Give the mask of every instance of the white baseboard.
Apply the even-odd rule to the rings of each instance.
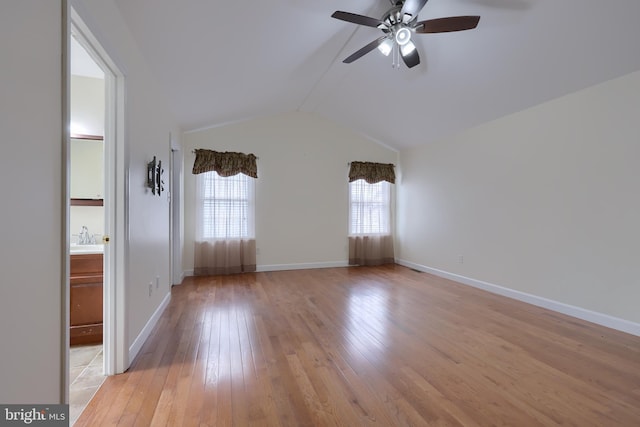
[[[256,271],[259,272],[278,271],[289,270],[312,269],[325,268],[348,267],[348,261],[334,261],[332,262],[325,262],[305,263],[285,264],[263,265],[258,265]]]
[[[173,283],[173,285],[178,285],[182,284],[182,283],[184,279],[187,275],[185,271],[181,271],[179,278],[179,281],[177,283]],[[193,275],[193,270],[191,270],[191,275]]]
[[[171,299],[171,292],[168,292],[161,303],[155,311],[133,343],[129,349],[129,363],[130,365],[141,349],[146,340],[148,339],[153,329],[156,325],[160,317],[169,303]]]
[[[256,272],[282,271],[289,270],[313,269],[324,268],[349,267],[348,261],[334,261],[332,262],[324,262],[306,263],[284,264],[262,265],[257,265]],[[194,270],[187,270],[184,272],[185,276],[194,276]]]
[[[429,273],[467,285],[500,295],[554,311],[627,333],[640,336],[640,324],[601,313],[563,303],[501,286],[418,264],[400,259],[396,259],[396,263],[413,269]]]

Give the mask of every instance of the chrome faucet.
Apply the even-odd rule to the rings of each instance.
[[[95,235],[89,234],[88,229],[86,226],[82,226],[82,228],[79,234],[78,239],[78,244],[82,245],[95,244],[96,242]]]

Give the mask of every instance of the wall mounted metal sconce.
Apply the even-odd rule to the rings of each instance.
[[[156,160],[156,156],[154,156],[152,161],[147,164],[147,187],[151,188],[154,195],[160,196],[162,191],[164,191],[164,180],[163,182],[162,177],[164,170],[161,165],[161,160]]]

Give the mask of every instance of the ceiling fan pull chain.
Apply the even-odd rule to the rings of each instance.
[[[399,46],[395,42],[393,46],[393,51],[392,68],[400,69],[400,51]]]

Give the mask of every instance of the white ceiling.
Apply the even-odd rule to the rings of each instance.
[[[640,2],[636,0],[430,0],[419,15],[420,20],[457,15],[481,15],[479,26],[474,30],[454,33],[415,35],[422,63],[414,68],[391,69],[391,59],[373,51],[350,65],[341,60],[382,34],[378,29],[354,25],[329,17],[337,9],[379,18],[390,6],[389,0],[284,0],[223,2],[214,0],[115,0],[141,51],[164,89],[179,123],[185,131],[289,111],[315,112],[396,149],[416,146],[612,78],[640,69]]]

